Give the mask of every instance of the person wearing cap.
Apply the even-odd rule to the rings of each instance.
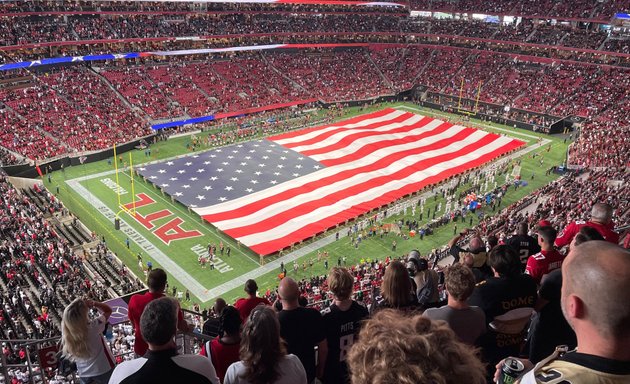
[[[590,221],[575,221],[569,224],[558,236],[555,241],[555,246],[559,249],[569,245],[575,236],[583,226],[589,226],[594,228],[603,236],[605,240],[615,244],[619,244],[619,234],[614,231],[614,224],[612,220],[613,210],[611,205],[604,203],[595,203],[592,208]]]
[[[422,258],[418,250],[411,250],[407,258],[407,262],[406,266],[410,276],[413,281],[418,303],[423,308],[427,308],[435,306],[439,301],[439,294],[438,289],[439,277],[436,271],[429,268],[428,260],[426,258]]]
[[[519,223],[516,234],[507,240],[505,244],[514,249],[519,256],[523,272],[526,268],[529,257],[540,252],[541,248],[536,239],[528,234],[528,223],[525,221]]]
[[[257,297],[257,293],[258,287],[256,281],[252,279],[248,279],[245,284],[244,290],[248,296],[245,298],[239,298],[234,305],[234,306],[239,312],[241,316],[241,320],[245,322],[253,309],[254,308],[259,305],[272,305],[266,298]]]

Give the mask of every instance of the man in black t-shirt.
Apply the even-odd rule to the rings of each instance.
[[[518,308],[534,307],[537,296],[537,285],[531,276],[521,273],[520,261],[517,254],[506,245],[500,245],[491,250],[488,257],[488,262],[493,272],[494,276],[483,281],[477,285],[469,301],[469,305],[481,307],[486,316],[486,321],[489,325],[496,317]],[[518,354],[526,333],[526,327],[521,331],[514,334],[509,334],[502,332],[496,332],[489,328],[489,332],[480,339],[485,361],[492,367],[500,360],[510,355]]]
[[[346,361],[347,355],[355,340],[360,329],[361,322],[368,317],[368,310],[351,299],[354,282],[354,278],[345,268],[333,267],[328,275],[328,286],[334,297],[333,305],[322,311],[324,325],[328,346],[328,353],[323,380],[325,384],[343,384],[350,383]]]
[[[528,227],[527,222],[521,222],[518,227],[517,234],[509,238],[506,243],[510,247],[518,254],[521,262],[521,270],[524,271],[529,257],[538,253],[541,249],[536,239],[528,234]]]
[[[297,284],[293,279],[285,277],[280,283],[278,290],[280,300],[282,304],[282,309],[278,314],[281,336],[287,342],[287,352],[296,355],[302,363],[307,374],[307,383],[312,383],[315,377],[322,378],[328,349],[323,320],[321,314],[313,309],[301,307],[299,303],[299,289]],[[318,346],[318,365],[315,364],[315,346]]]
[[[486,321],[489,323],[493,321],[495,317],[503,314],[513,309],[525,307],[534,307],[537,294],[537,286],[531,276],[520,273],[520,262],[515,252],[510,248],[505,245],[500,245],[491,250],[488,261],[493,272],[494,276],[487,279],[477,285],[469,301],[470,305],[478,306],[483,309],[486,315]]]

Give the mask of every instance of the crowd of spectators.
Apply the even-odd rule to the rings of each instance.
[[[327,34],[354,33],[354,39],[366,39],[363,35],[382,32],[445,35],[533,43],[545,45],[592,49],[598,49],[607,38],[608,34],[591,26],[587,29],[562,23],[556,24],[549,21],[535,21],[526,18],[507,25],[471,19],[439,19],[424,17],[411,17],[403,13],[393,14],[379,9],[371,11],[354,13],[313,11],[303,12],[296,10],[289,12],[272,10],[229,12],[225,13],[153,14],[142,13],[115,15],[106,14],[96,15],[60,15],[18,16],[4,15],[10,22],[2,23],[0,29],[0,45],[9,46],[48,42],[83,41],[108,39],[169,38],[177,36],[200,36],[204,37],[234,35],[241,38],[253,34],[262,34],[272,38],[273,42],[296,33],[303,35],[322,33]],[[604,45],[605,50],[623,50],[623,46],[614,44]],[[186,42],[179,42],[183,49]]]
[[[30,158],[49,158],[68,151],[87,151],[111,147],[115,143],[123,143],[149,133],[146,123],[133,113],[105,82],[86,68],[74,67],[40,75],[37,81],[32,87],[2,92],[2,101],[8,108],[4,109],[2,127],[4,146]]]
[[[610,19],[614,13],[628,11],[630,7],[621,0],[600,1],[582,0],[569,2],[548,0],[524,1],[512,0],[506,1],[500,0],[482,1],[484,0],[462,1],[434,0],[410,0],[410,7],[415,10],[423,10],[459,12],[473,12],[480,13],[537,16],[544,16],[566,18],[592,19],[606,21]]]
[[[328,102],[337,101],[362,100],[379,96],[393,94],[393,90],[389,88],[384,77],[379,74],[364,51],[347,50],[340,52],[323,51],[319,52],[302,52],[295,54],[275,54],[267,56],[270,63],[281,72],[286,74],[301,87],[309,90],[314,97]]]

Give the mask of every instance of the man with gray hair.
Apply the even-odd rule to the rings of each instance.
[[[218,384],[219,380],[210,359],[199,355],[180,355],[177,351],[177,346],[174,339],[177,331],[177,321],[179,307],[174,298],[162,297],[147,304],[140,318],[141,333],[148,346],[148,351],[143,357],[121,363],[114,371],[110,379],[109,384],[168,384],[178,382],[200,384]]]
[[[570,244],[573,239],[583,226],[593,227],[603,236],[605,240],[615,244],[619,244],[619,234],[614,231],[614,224],[612,221],[613,210],[612,206],[606,203],[595,203],[592,208],[590,221],[575,221],[569,224],[560,234],[555,241],[555,246],[559,249]]]

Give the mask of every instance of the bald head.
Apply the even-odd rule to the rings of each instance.
[[[299,296],[299,289],[297,284],[292,278],[286,277],[282,279],[279,285],[278,292],[280,297],[283,302],[293,303],[297,303]]]
[[[575,325],[582,322],[597,329],[600,336],[606,339],[630,342],[630,285],[630,252],[618,246],[605,241],[589,241],[573,248],[565,260],[562,269],[563,280],[562,293],[562,301],[563,311],[569,322],[574,328],[579,337],[579,330]]]
[[[603,224],[608,224],[612,219],[613,209],[611,205],[604,203],[597,203],[592,207],[591,216],[591,220]]]

